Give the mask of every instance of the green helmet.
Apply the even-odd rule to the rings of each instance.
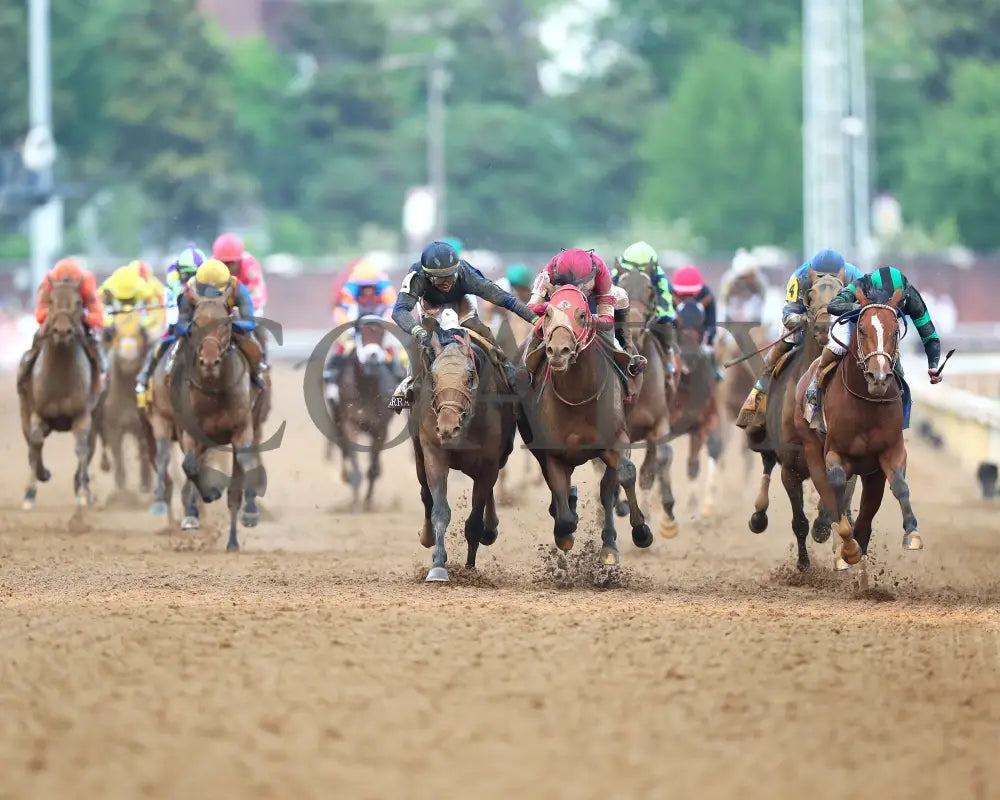
[[[526,265],[520,264],[510,265],[507,271],[506,276],[511,288],[531,288],[533,283],[533,276],[531,271]]]
[[[628,246],[625,250],[620,259],[621,267],[626,270],[658,266],[658,256],[656,250],[650,245],[643,241],[639,241]]]

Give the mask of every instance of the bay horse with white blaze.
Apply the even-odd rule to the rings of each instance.
[[[525,415],[517,421],[524,441],[537,459],[552,496],[549,511],[554,520],[553,534],[557,548],[566,552],[572,548],[578,523],[576,487],[571,485],[572,470],[597,456],[606,466],[599,488],[604,517],[600,562],[609,566],[620,562],[614,518],[614,495],[620,483],[628,499],[633,542],[640,548],[650,547],[653,538],[635,494],[636,469],[625,453],[631,444],[624,409],[622,380],[612,357],[598,336],[586,296],[576,286],[564,285],[554,291],[536,330],[541,343],[532,347],[534,336],[525,347],[523,359],[535,382],[530,395],[523,404]]]

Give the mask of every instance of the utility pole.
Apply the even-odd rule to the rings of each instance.
[[[822,248],[835,248],[857,262],[866,254],[869,237],[869,185],[866,86],[862,0],[803,0],[803,159],[804,241],[807,257]]]
[[[427,164],[428,180],[435,198],[435,211],[433,237],[440,240],[446,235],[447,227],[446,185],[447,179],[445,157],[446,111],[445,94],[451,79],[446,66],[447,48],[440,44],[428,62],[427,117]]]
[[[29,121],[31,129],[25,143],[24,159],[27,166],[35,172],[37,190],[50,198],[43,205],[32,210],[30,221],[31,271],[35,287],[40,283],[49,267],[52,256],[61,246],[62,225],[60,200],[50,196],[54,186],[52,166],[55,159],[55,150],[52,137],[50,0],[29,0]]]

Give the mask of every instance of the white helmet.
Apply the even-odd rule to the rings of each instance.
[[[740,277],[751,275],[758,271],[759,267],[759,263],[758,259],[744,248],[739,248],[736,253],[732,261],[732,268],[735,274]]]

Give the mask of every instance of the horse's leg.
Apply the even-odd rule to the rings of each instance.
[[[492,488],[486,503],[484,521],[484,527],[480,542],[483,546],[490,546],[498,539],[498,531],[499,519],[496,508],[496,504]]]
[[[857,475],[853,475],[849,480],[847,486],[847,493],[846,497],[847,503],[847,514],[848,520],[853,526],[854,522],[851,508],[856,489],[858,477]]]
[[[199,518],[198,491],[193,481],[187,479],[182,487],[181,496],[183,506],[185,510],[181,525],[182,530],[194,530],[199,528]]]
[[[439,452],[425,453],[425,466],[428,484],[432,499],[431,520],[434,536],[433,565],[426,578],[427,582],[445,582],[449,580],[446,568],[447,554],[445,543],[447,529],[451,519],[451,511],[447,497],[447,484],[450,468],[444,455]]]
[[[425,513],[423,525],[418,535],[419,541],[426,549],[434,546],[434,534],[431,519],[433,507],[433,501],[427,478],[423,452],[418,442],[414,442],[414,457],[418,482],[420,486],[420,494]]]
[[[22,509],[26,511],[34,510],[37,505],[36,499],[37,493],[37,481],[45,482],[50,479],[51,473],[44,467],[42,459],[42,449],[44,441],[50,430],[46,423],[36,414],[30,410],[26,403],[22,408],[22,431],[28,447],[29,476],[22,505]]]
[[[922,539],[918,531],[918,524],[910,500],[910,491],[905,477],[907,457],[905,447],[901,438],[898,444],[880,455],[879,460],[884,475],[888,481],[890,489],[900,505],[904,530],[904,535],[902,545],[904,550],[919,550],[923,548]]]
[[[614,502],[616,490],[619,485],[617,463],[613,466],[606,462],[603,476],[600,483],[600,496],[603,520],[602,527],[602,545],[599,555],[600,562],[606,565],[617,565],[620,561],[620,555],[616,543],[617,536],[615,527]]]
[[[722,442],[720,434],[717,428],[711,428],[704,437],[708,456],[707,466],[705,476],[704,493],[701,511],[702,516],[710,516],[714,510],[716,485],[720,457],[722,450]]]
[[[156,482],[154,493],[154,502],[150,510],[153,515],[165,515],[169,513],[169,504],[167,494],[167,483],[170,479],[169,472],[170,452],[172,443],[168,435],[156,438],[155,446]]]
[[[140,424],[140,430],[137,434],[137,449],[139,450],[140,466],[140,491],[146,493],[151,490],[153,482],[153,463],[155,443],[151,444],[149,436],[147,434],[147,426]]]
[[[775,451],[765,450],[760,452],[763,470],[760,487],[755,502],[755,510],[749,521],[749,527],[751,531],[758,534],[767,529],[768,523],[767,511],[769,507],[769,490],[772,472],[777,462],[777,457]]]
[[[77,505],[82,507],[90,505],[93,501],[93,497],[89,483],[89,471],[88,467],[92,456],[91,417],[90,412],[84,412],[72,427],[75,439],[75,448],[78,464],[74,479],[74,488],[77,499]]]
[[[620,484],[614,488],[614,504],[616,516],[624,518],[630,514],[630,510],[629,501],[621,499],[621,486]],[[630,458],[631,454],[631,446],[622,451],[625,458]]]
[[[243,467],[238,453],[234,453],[231,479],[227,491],[227,499],[230,516],[230,524],[229,535],[226,547],[227,552],[238,552],[240,548],[237,532],[239,514],[244,495]]]
[[[484,521],[484,514],[492,493],[492,488],[498,475],[483,472],[474,480],[470,512],[465,524],[465,537],[468,545],[466,567],[472,569],[476,566],[476,553],[485,532]]]
[[[104,439],[106,448],[110,449],[114,468],[114,479],[116,492],[122,492],[125,487],[125,469],[123,457],[123,445],[124,433],[121,426],[114,421],[110,421]]]
[[[863,555],[867,556],[872,530],[872,523],[881,503],[884,493],[886,481],[885,475],[881,472],[876,471],[868,475],[862,477],[862,493],[859,514],[857,520],[854,524],[854,535],[859,544]],[[863,588],[867,588],[867,576],[865,573],[862,578]]]
[[[568,551],[572,549],[574,542],[574,534],[578,525],[578,516],[571,504],[571,469],[552,455],[545,455],[546,466],[542,470],[552,496],[549,511],[554,520],[553,534],[556,546],[561,550]]]
[[[789,499],[792,510],[792,527],[797,543],[797,566],[799,570],[803,571],[809,568],[810,562],[806,545],[806,541],[809,530],[809,522],[804,510],[804,502],[803,479],[792,466],[791,458],[781,466],[781,479]]]
[[[368,482],[368,486],[364,502],[364,511],[371,511],[373,506],[373,496],[375,484],[381,473],[380,457],[382,449],[384,445],[384,432],[379,432],[377,435],[372,437],[372,445],[370,453],[370,466],[367,474]]]
[[[182,493],[182,498],[185,508],[185,515],[182,521],[182,529],[197,529],[199,525],[199,519],[198,496],[201,490],[198,484],[200,473],[199,461],[205,450],[204,446],[196,442],[187,432],[181,434],[181,448],[184,455],[182,461],[182,470],[187,478]],[[206,503],[212,501],[206,499]]]
[[[848,477],[840,456],[834,450],[826,453],[825,461],[828,481],[836,499],[836,513],[838,518],[837,529],[838,534],[841,538],[841,549],[840,556],[847,565],[857,564],[861,559],[861,550],[852,533],[852,527],[847,517],[847,489]]]
[[[664,436],[655,445],[659,477],[661,505],[664,515],[660,522],[659,531],[664,538],[675,538],[678,534],[679,527],[674,514],[675,499],[672,488],[671,473],[674,454],[673,448]]]
[[[608,454],[613,454],[617,456],[617,464],[605,460],[607,465],[616,469],[618,483],[624,489],[629,505],[629,514],[633,543],[640,548],[646,548],[652,545],[653,539],[652,533],[647,524],[636,494],[636,469],[634,463],[620,451],[608,451]]]
[[[360,491],[362,480],[362,476],[358,461],[356,450],[343,431],[341,445],[343,461],[343,476],[352,488],[352,512],[357,513],[361,511]]]

